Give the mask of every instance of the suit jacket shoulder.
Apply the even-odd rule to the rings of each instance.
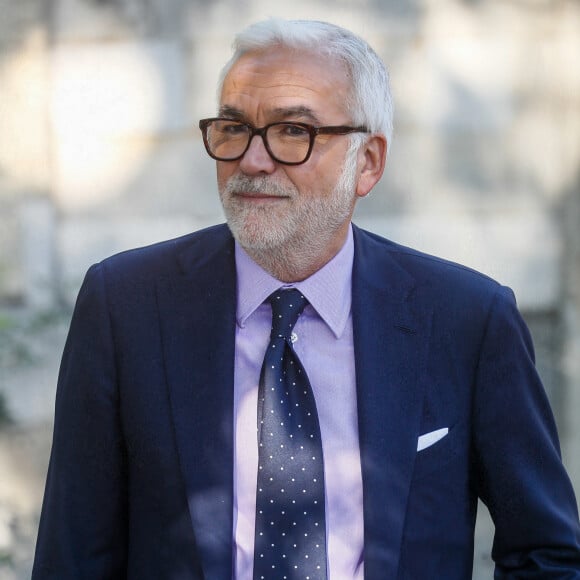
[[[173,275],[176,271],[185,273],[205,264],[222,252],[233,256],[234,245],[232,235],[225,224],[219,224],[177,238],[121,252],[103,260],[100,264],[107,272],[126,279],[139,278],[155,278],[162,276]]]
[[[355,226],[355,238],[359,250],[358,257],[366,266],[374,267],[369,263],[380,259],[381,254],[388,257],[406,273],[419,285],[429,284],[434,289],[441,287],[447,289],[457,288],[462,291],[467,291],[471,288],[476,291],[483,292],[496,292],[501,284],[489,276],[470,267],[402,245]],[[374,268],[377,277],[386,273],[393,274],[386,268],[382,271]]]

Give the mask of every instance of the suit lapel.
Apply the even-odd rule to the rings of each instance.
[[[179,456],[188,497],[189,508],[205,578],[232,578],[233,482],[233,388],[236,298],[234,250],[233,239],[222,229],[216,229],[212,235],[194,243],[180,256],[181,270],[178,276],[158,281],[158,294],[166,372]]]
[[[364,552],[365,578],[395,578],[397,574],[405,517],[405,511],[416,450],[423,395],[420,378],[424,366],[430,322],[430,313],[421,311],[413,298],[416,289],[414,279],[397,264],[383,241],[379,242],[367,234],[355,228],[355,259],[353,275],[353,322],[357,383],[360,446],[363,483],[365,539]]]

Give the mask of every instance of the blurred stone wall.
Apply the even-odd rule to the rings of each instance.
[[[359,204],[356,222],[394,240],[479,268],[513,287],[536,340],[539,367],[556,412],[566,461],[576,485],[580,485],[580,366],[580,6],[576,0],[295,0],[291,3],[253,0],[0,0],[0,389],[13,422],[0,432],[0,475],[0,510],[0,579],[27,578],[48,452],[56,372],[72,304],[87,266],[113,252],[175,236],[222,220],[215,184],[213,163],[204,152],[196,120],[215,113],[215,87],[220,66],[229,58],[232,35],[247,23],[270,16],[326,19],[350,28],[368,39],[389,65],[396,104],[396,129],[385,177],[370,197]],[[478,560],[482,571],[489,571],[489,561]]]

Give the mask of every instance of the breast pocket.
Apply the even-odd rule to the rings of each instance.
[[[417,451],[413,475],[413,479],[416,480],[427,476],[445,467],[459,456],[459,445],[461,434],[461,430],[457,426],[449,428],[447,433],[436,441],[423,448],[420,448],[428,442],[430,435],[424,434],[423,439],[419,438],[417,446],[421,449]],[[433,436],[441,435],[440,429],[433,432]]]

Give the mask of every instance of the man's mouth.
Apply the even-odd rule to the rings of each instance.
[[[266,201],[270,200],[275,201],[284,199],[288,199],[288,196],[283,195],[271,194],[267,193],[249,192],[241,191],[239,192],[234,192],[234,197],[240,198],[251,201]]]

